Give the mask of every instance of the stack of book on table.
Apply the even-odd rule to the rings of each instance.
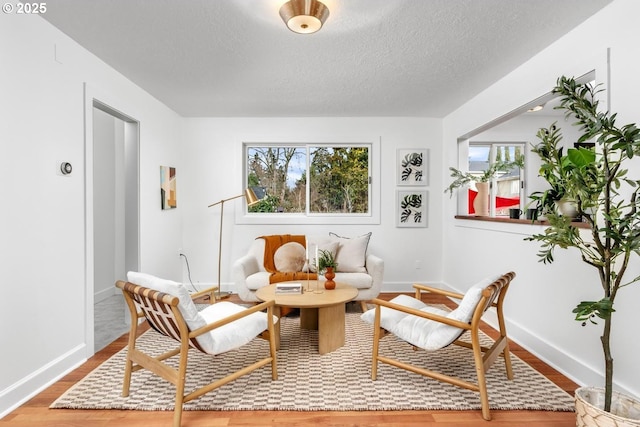
[[[277,283],[275,291],[276,294],[302,294],[303,290],[302,283]]]

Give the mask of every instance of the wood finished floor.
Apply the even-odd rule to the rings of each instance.
[[[478,426],[489,427],[512,426],[541,427],[575,427],[575,415],[571,412],[517,411],[492,411],[493,420],[488,422],[483,420],[479,411],[420,411],[293,412],[284,411],[183,411],[182,427],[244,426],[248,427],[269,426],[287,427],[306,426],[326,427],[351,426],[389,426],[397,427],[414,426],[471,427]],[[122,410],[79,410],[49,409],[49,405],[70,387],[127,344],[127,333],[96,354],[84,364],[0,420],[0,426],[23,427],[89,427],[108,426],[131,427],[171,426],[173,413],[164,411],[157,412]],[[564,390],[572,394],[578,385],[551,368],[519,346],[510,342],[512,352],[536,369]],[[442,299],[430,299],[424,301],[454,305],[450,301]],[[495,331],[485,324],[482,329],[489,335],[495,337]],[[390,299],[398,294],[381,294],[380,299]],[[239,301],[232,296],[230,301]]]

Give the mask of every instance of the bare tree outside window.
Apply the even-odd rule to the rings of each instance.
[[[247,186],[264,189],[265,197],[260,203],[249,208],[249,212],[293,213],[314,214],[366,214],[370,212],[370,147],[366,144],[355,146],[324,145],[320,144],[308,145],[264,145],[258,146],[246,145],[247,169]]]

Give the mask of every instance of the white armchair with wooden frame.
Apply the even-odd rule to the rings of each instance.
[[[129,282],[119,281],[115,285],[122,290],[132,318],[128,344],[122,395],[128,397],[132,373],[141,369],[146,369],[175,385],[176,393],[173,426],[180,427],[183,403],[193,400],[265,365],[271,365],[272,379],[277,380],[276,353],[274,323],[278,319],[273,314],[274,300],[247,308],[230,302],[218,302],[198,311],[192,300],[192,296],[197,297],[208,291],[191,295],[182,284],[141,273],[131,272],[127,275]],[[190,347],[213,356],[241,347],[258,336],[266,338],[269,342],[269,354],[251,364],[235,372],[231,372],[209,384],[185,393],[185,385]],[[154,356],[143,353],[136,345],[138,320],[145,318],[154,330],[179,342],[178,347],[163,354]],[[179,357],[179,365],[177,370],[162,361],[175,356]],[[216,367],[213,360],[212,369]]]
[[[482,415],[485,420],[491,420],[485,374],[496,359],[501,356],[504,361],[507,379],[513,378],[508,341],[503,313],[503,302],[510,283],[515,276],[514,271],[503,275],[483,280],[470,288],[464,295],[415,283],[415,297],[401,295],[389,301],[375,299],[371,302],[376,306],[362,315],[362,319],[374,325],[372,368],[371,376],[374,381],[377,377],[378,361],[480,393]],[[475,383],[420,367],[380,354],[380,339],[388,332],[419,349],[430,351],[447,351],[446,347],[453,344],[471,348],[473,357],[470,363],[474,363],[477,379]],[[490,348],[482,347],[480,340],[480,325],[483,314],[491,307],[496,309],[499,328],[499,336]],[[423,291],[459,300],[458,308],[450,312],[425,304],[422,300]],[[458,340],[466,330],[470,332],[471,343]]]

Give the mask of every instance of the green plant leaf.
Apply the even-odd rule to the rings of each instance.
[[[567,150],[567,157],[571,163],[578,167],[584,167],[591,164],[595,163],[596,156],[594,151],[583,147],[578,148],[580,149],[575,149],[571,148]]]
[[[599,301],[581,301],[572,312],[576,314],[575,320],[582,322],[582,326],[586,326],[588,320],[591,324],[596,324],[598,323],[594,320],[596,316],[602,319],[610,318],[612,313],[615,312],[612,301],[608,298],[604,298]]]

